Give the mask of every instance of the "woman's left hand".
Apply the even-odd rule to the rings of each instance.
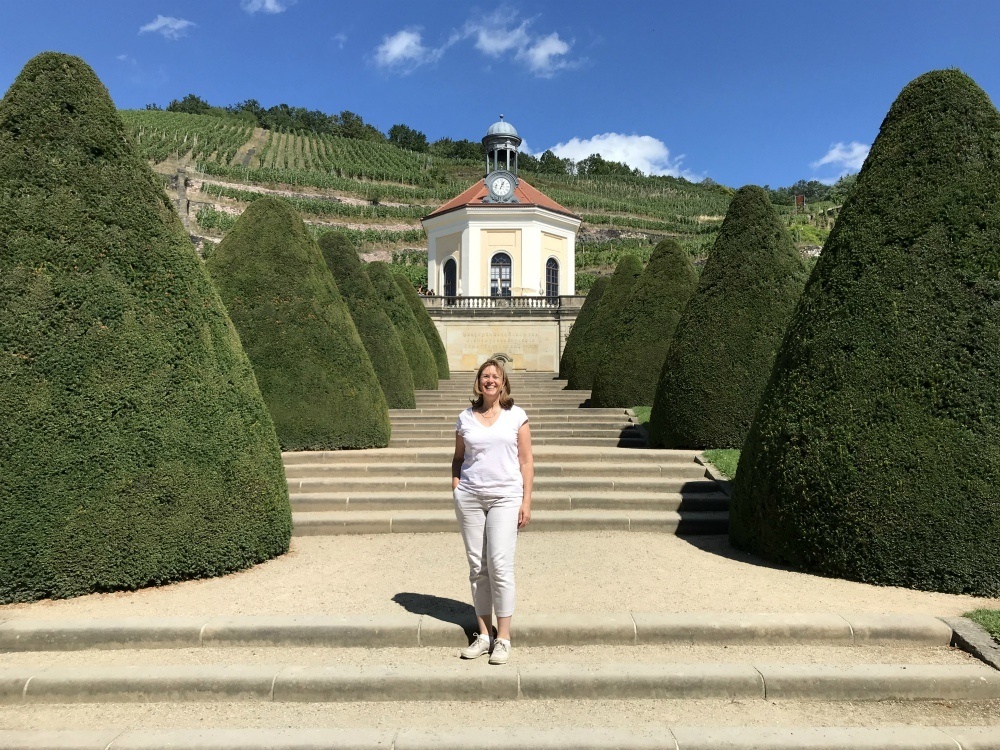
[[[517,529],[523,529],[530,523],[531,515],[530,506],[526,506],[522,504],[519,511],[518,518]]]

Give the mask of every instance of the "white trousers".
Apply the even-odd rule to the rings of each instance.
[[[522,497],[487,497],[455,489],[454,493],[455,509],[468,559],[472,597],[476,614],[489,621],[493,612],[498,617],[513,616],[515,591],[514,572],[514,558],[517,535],[517,522]]]

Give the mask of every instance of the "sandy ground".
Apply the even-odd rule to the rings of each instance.
[[[523,613],[687,612],[726,612],[873,613],[910,612],[941,616],[959,614],[980,607],[1000,608],[1000,600],[880,587],[794,572],[768,565],[731,548],[726,537],[676,537],[662,533],[610,532],[525,533],[519,537],[517,555],[517,611]],[[470,598],[464,552],[458,533],[294,538],[290,553],[254,568],[221,578],[186,582],[134,592],[89,595],[72,599],[0,606],[0,620],[137,616],[295,614],[368,614],[466,612]]]

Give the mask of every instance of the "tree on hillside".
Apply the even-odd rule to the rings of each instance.
[[[405,273],[395,271],[395,279],[421,330],[433,354],[437,369],[438,379],[450,379],[450,373],[447,352],[436,326],[430,316],[420,297]]]
[[[563,348],[559,368],[559,378],[569,380],[576,367],[576,352],[579,345],[586,336],[586,330],[596,312],[600,300],[606,289],[609,278],[601,276],[595,279],[573,324]]]
[[[362,342],[369,355],[389,408],[413,409],[415,405],[413,378],[402,343],[391,320],[383,309],[354,247],[344,232],[332,231],[322,235],[319,240],[319,246],[345,300]]]
[[[425,134],[410,127],[404,124],[395,124],[388,130],[388,142],[401,148],[417,152],[426,152],[429,148],[427,139]]]
[[[227,573],[284,553],[288,547],[292,520],[278,444],[249,363],[231,323],[159,181],[135,149],[106,89],[82,59],[46,52],[28,62],[0,103],[0,351],[0,576],[0,603],[126,589]]]
[[[674,239],[665,239],[656,246],[645,269],[633,287],[627,300],[612,321],[608,331],[603,355],[594,378],[591,404],[597,407],[628,407],[652,404],[663,363],[679,319],[698,282],[698,275],[687,252]]]
[[[300,216],[286,201],[269,197],[253,201],[206,262],[246,349],[284,450],[316,450],[386,446],[390,437],[387,404],[374,371],[346,305],[320,251]]]
[[[381,261],[374,261],[364,266],[369,278],[376,291],[379,303],[389,316],[397,330],[413,375],[414,388],[436,390],[438,386],[438,372],[435,358],[425,337],[410,307],[395,280],[395,276],[389,265]]]
[[[774,364],[774,359],[806,279],[806,269],[784,225],[776,213],[765,190],[755,185],[740,188],[730,205],[695,292],[681,318],[663,364],[650,421],[650,441],[653,446],[672,448],[741,448]]]
[[[622,257],[610,279],[593,315],[574,351],[575,364],[568,377],[570,389],[591,389],[616,317],[621,313],[634,286],[643,271],[642,263],[635,255],[627,254]]]
[[[741,548],[813,572],[880,584],[994,596],[1000,594],[1000,389],[1000,315],[1000,115],[982,90],[959,70],[926,73],[906,86],[891,107],[797,307],[742,453],[733,494],[730,537]]]
[[[485,152],[482,143],[465,139],[455,140],[448,138],[442,138],[430,144],[429,150],[433,155],[454,159],[481,161],[485,158]]]
[[[206,101],[194,94],[188,94],[181,100],[171,100],[167,107],[167,111],[177,112],[200,115],[208,113],[213,107]]]

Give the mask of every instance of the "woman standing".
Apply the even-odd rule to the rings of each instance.
[[[452,465],[452,483],[456,511],[469,563],[471,588],[478,629],[472,644],[461,653],[462,658],[472,659],[490,653],[489,664],[506,664],[510,654],[510,629],[514,606],[514,554],[518,530],[527,526],[531,516],[531,495],[534,471],[528,418],[523,409],[514,405],[507,376],[501,362],[490,358],[479,368],[473,386],[472,406],[460,413],[456,425],[456,445]],[[493,613],[497,617],[497,638],[491,643]]]

